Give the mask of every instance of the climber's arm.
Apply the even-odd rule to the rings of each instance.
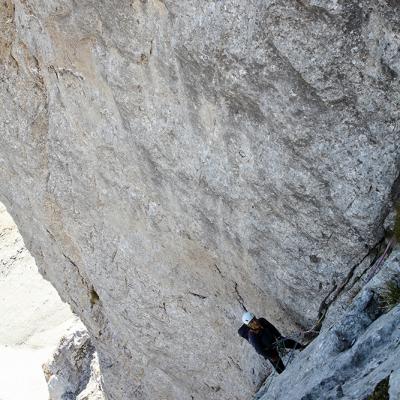
[[[239,336],[240,336],[248,341],[249,340],[248,337],[248,333],[249,329],[247,325],[243,324],[239,329],[238,332]]]
[[[260,322],[264,328],[268,330],[275,338],[279,338],[282,337],[281,333],[279,332],[277,328],[265,319],[263,318],[259,318],[258,321],[260,321]]]

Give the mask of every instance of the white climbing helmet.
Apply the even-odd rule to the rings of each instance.
[[[242,322],[247,325],[248,325],[251,320],[255,318],[255,315],[253,313],[249,312],[245,312],[242,316]]]

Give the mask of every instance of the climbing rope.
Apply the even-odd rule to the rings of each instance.
[[[285,339],[287,338],[281,338],[275,342],[276,347],[279,353],[286,355],[288,354],[288,350],[285,345]],[[290,349],[289,352],[289,356],[287,361],[286,364],[284,364],[285,369],[289,364],[294,354],[294,352],[297,348],[297,342],[294,347],[295,348]]]
[[[377,261],[373,267],[371,269],[366,279],[365,283],[368,283],[379,271],[385,259],[388,252],[392,245],[394,240],[393,241],[393,237],[388,243],[388,244],[383,254]]]

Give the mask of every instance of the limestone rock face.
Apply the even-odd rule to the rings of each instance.
[[[314,322],[321,302],[368,255],[382,236],[382,223],[388,211],[393,184],[399,172],[399,41],[400,11],[396,1],[270,0],[257,1],[153,0],[108,1],[88,0],[3,0],[0,10],[0,197],[14,217],[43,275],[50,280],[87,326],[99,355],[105,391],[110,399],[241,399],[250,397],[263,376],[263,364],[236,335],[243,306],[273,321],[282,331]]]
[[[399,369],[395,371],[390,375],[389,386],[389,399],[391,400],[395,400],[399,398],[400,398],[400,369]]]
[[[381,380],[389,378],[389,389],[386,399],[395,400],[399,399],[400,320],[400,303],[388,312],[384,313],[379,300],[380,296],[385,287],[385,283],[393,279],[399,280],[400,274],[400,249],[393,253],[381,272],[364,288],[338,322],[328,327],[314,342],[301,352],[281,375],[269,377],[256,399],[265,400],[315,400],[319,399],[334,400],[339,399],[354,400],[367,399]]]

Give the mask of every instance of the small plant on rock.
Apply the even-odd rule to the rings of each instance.
[[[386,286],[382,293],[382,301],[383,309],[387,312],[389,311],[397,305],[400,304],[400,285],[398,281],[394,279],[386,283]]]
[[[389,392],[388,394],[389,386],[389,376],[378,383],[374,390],[374,392],[366,399],[369,400],[389,400]]]

